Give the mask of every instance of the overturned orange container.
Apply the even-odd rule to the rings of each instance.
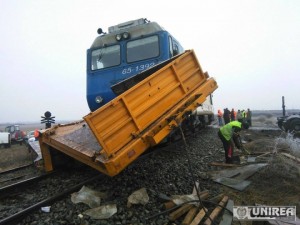
[[[40,140],[40,144],[46,171],[50,171],[54,169],[54,159],[55,151],[59,151],[110,176],[114,176],[119,173],[150,147],[158,144],[176,127],[184,120],[185,115],[193,111],[206,100],[207,96],[217,89],[217,84],[215,80],[203,72],[193,50],[189,50],[164,64],[150,69],[151,75],[147,77],[108,103],[97,110],[85,116],[83,121],[76,123],[64,125],[59,125],[44,131]],[[149,73],[148,70],[143,73]]]

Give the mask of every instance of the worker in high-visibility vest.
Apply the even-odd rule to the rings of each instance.
[[[243,122],[243,118],[242,111],[239,109],[237,112],[237,118],[236,116],[237,121],[241,122],[242,123]]]
[[[246,123],[242,123],[237,121],[233,121],[229,123],[220,128],[218,132],[218,135],[223,144],[223,145],[225,152],[225,162],[228,163],[233,163],[233,155],[234,145],[239,149],[242,147],[238,141],[239,133],[242,129],[248,129],[249,127],[250,126]]]
[[[243,110],[242,111],[243,122],[246,121],[246,112],[247,111]]]

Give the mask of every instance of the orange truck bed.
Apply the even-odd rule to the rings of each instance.
[[[181,123],[187,113],[194,111],[217,87],[217,83],[213,78],[209,78],[208,74],[203,72],[193,50],[189,50],[172,60],[166,65],[159,69],[149,76],[102,107],[84,117],[84,121],[65,125],[59,125],[44,131],[40,140],[40,144],[44,161],[46,171],[54,170],[50,152],[54,150],[60,151],[110,176],[114,176],[119,173],[150,147],[160,143],[163,139],[169,135],[171,131]]]

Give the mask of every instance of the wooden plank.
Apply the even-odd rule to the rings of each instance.
[[[228,200],[228,196],[224,196],[222,200],[219,202],[219,206],[218,206],[213,210],[209,216],[211,218],[207,218],[205,222],[204,221],[204,225],[211,225],[213,220],[215,220],[219,214],[222,210],[223,208],[221,207],[224,207]]]
[[[196,216],[192,222],[192,223],[189,224],[191,225],[198,225],[204,217],[206,213],[204,213],[208,210],[205,208],[201,209],[200,211]]]
[[[164,203],[165,209],[170,209],[176,206],[176,205],[173,201],[169,201]]]
[[[228,212],[230,211],[233,212],[233,208],[234,202],[232,200],[228,200],[228,202],[226,206],[226,209],[224,213],[220,223],[219,225],[231,225],[233,217],[232,213]]]
[[[182,223],[182,225],[189,225],[191,223],[198,211],[198,207],[194,206],[189,210],[189,211],[184,219]]]
[[[203,200],[207,199],[209,196],[209,192],[207,192],[209,191],[205,192],[201,194],[200,195],[200,199]]]
[[[271,152],[266,152],[266,153],[256,156],[256,158],[263,157],[269,154],[271,154]]]
[[[194,206],[190,204],[186,204],[184,205],[170,214],[169,216],[169,220],[171,221],[175,221],[175,220],[183,215],[191,209]]]
[[[287,153],[280,153],[283,155],[298,162],[300,163],[300,159],[294,156]]]
[[[215,166],[230,167],[238,167],[241,165],[233,164],[226,163],[220,162],[211,162],[210,164],[211,166]]]

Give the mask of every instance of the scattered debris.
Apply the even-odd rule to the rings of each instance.
[[[114,215],[116,212],[117,214],[117,208],[116,204],[107,204],[109,205],[105,205],[91,209],[85,211],[83,214],[87,215],[94,219],[107,219]]]
[[[210,164],[211,166],[215,166],[230,167],[238,167],[241,165],[237,164],[230,164],[222,162],[211,162]]]
[[[246,165],[236,168],[225,169],[225,170],[211,172],[213,181],[235,189],[241,191],[242,191],[247,187],[249,186],[251,182],[246,180],[248,178],[258,171],[258,170],[267,165],[269,164],[265,163],[257,163],[255,164],[250,164]]]
[[[224,196],[222,200],[220,201],[218,206],[214,209],[204,223],[204,225],[211,225],[211,224],[217,217],[220,213],[227,202],[229,198],[227,197],[229,196]]]
[[[106,194],[104,193],[98,192],[88,188],[89,187],[84,186],[79,190],[81,191],[71,194],[71,201],[75,204],[79,203],[83,203],[89,205],[90,208],[94,208],[100,206],[101,197],[102,198],[106,196]]]
[[[173,212],[169,215],[169,220],[171,221],[175,221],[175,220],[183,215],[189,211],[193,206],[192,204],[185,204]]]
[[[186,225],[199,225],[203,218],[210,216],[212,220],[215,220],[221,212],[227,202],[230,198],[222,193],[212,198],[207,201],[209,195],[209,191],[206,190],[199,193],[201,201],[199,199],[195,194],[187,195],[182,195],[180,196],[176,195],[172,196],[173,200],[165,203],[166,208],[169,210],[175,209],[168,215],[169,220],[177,224],[181,221],[183,221],[179,224]],[[205,220],[205,224],[209,225],[211,224],[210,219]],[[210,208],[212,204],[218,206],[214,208]],[[171,203],[169,202],[173,202],[173,206]],[[232,205],[233,208],[233,202]],[[209,214],[210,211],[210,215]]]
[[[189,195],[174,195],[171,197],[173,202],[177,205],[178,205],[188,202],[192,201],[197,202],[195,201],[200,199],[198,198],[197,194],[191,194]],[[207,191],[205,191],[200,193],[200,198],[203,199],[207,198],[209,196],[209,192]]]
[[[251,184],[251,181],[239,180],[234,178],[230,178],[222,177],[223,178],[218,178],[214,180],[216,182],[221,184],[232,188],[237,190],[242,191]]]
[[[190,224],[191,225],[198,225],[204,217],[206,214],[207,210],[208,209],[204,208],[199,211],[199,212]]]
[[[219,225],[231,225],[232,223],[233,217],[232,213],[233,211],[234,201],[229,199],[226,206],[226,210],[224,212],[223,216]]]
[[[128,198],[127,207],[130,208],[132,204],[139,204],[146,205],[149,201],[149,196],[148,196],[146,188],[142,188],[132,193]]]
[[[194,206],[192,206],[192,207],[188,212],[182,223],[182,225],[187,225],[191,224],[191,223],[193,219],[196,215],[198,211],[198,207]]]
[[[289,158],[294,160],[295,161],[300,163],[300,158],[298,158],[294,156],[287,153],[280,153],[283,155]]]
[[[41,207],[41,209],[44,213],[45,212],[49,213],[50,211],[51,206],[44,206],[46,207]]]

